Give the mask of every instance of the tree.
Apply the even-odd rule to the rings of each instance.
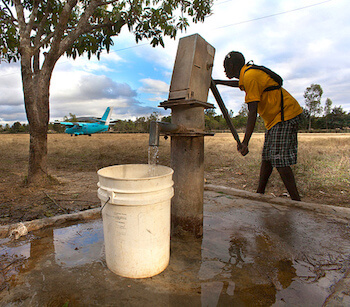
[[[238,115],[242,116],[243,117],[248,117],[249,110],[248,109],[248,104],[246,103],[242,103],[241,107],[238,113]]]
[[[68,116],[64,116],[63,121],[66,122],[77,122],[77,118],[75,114],[69,113],[69,118]]]
[[[154,112],[149,116],[147,118],[147,124],[148,122],[147,128],[149,128],[149,123],[153,121],[160,121],[161,115],[159,112]]]
[[[144,117],[138,117],[137,119],[136,117],[135,123],[135,127],[137,132],[142,132],[147,130],[147,125],[146,118]]]
[[[342,129],[350,126],[350,111],[347,115],[346,111],[343,110],[342,106],[337,106],[339,107],[334,107],[329,115],[330,121],[330,128],[333,129],[339,128]]]
[[[22,127],[21,123],[17,121],[17,122],[14,123],[11,128],[11,133],[17,133],[24,132],[24,127]]]
[[[306,107],[309,112],[309,132],[311,129],[311,120],[312,116],[316,116],[322,112],[321,102],[321,98],[323,93],[323,91],[320,85],[318,84],[311,84],[311,86],[306,89],[304,93],[305,103]]]
[[[113,42],[112,38],[120,33],[122,27],[127,26],[129,30],[135,34],[136,43],[144,38],[149,39],[152,46],[160,45],[164,46],[163,37],[167,36],[175,38],[177,31],[187,29],[189,16],[194,22],[203,21],[211,12],[212,0],[167,0],[163,1],[155,0],[60,0],[3,0],[0,4],[0,59],[10,62],[20,60],[26,114],[30,127],[30,137],[28,183],[44,184],[48,178],[47,173],[47,136],[49,117],[49,92],[51,76],[56,63],[63,54],[75,58],[84,54],[90,58],[93,54],[99,58],[103,50],[109,51]]]
[[[209,108],[210,109],[205,109],[204,112],[205,128],[208,130],[214,130],[218,128],[218,124],[216,120],[215,119],[216,113],[215,109]]]
[[[332,104],[333,104],[331,99],[329,98],[327,98],[325,103],[324,112],[326,124],[326,129],[328,129],[328,120],[330,113],[331,115],[332,108]]]
[[[167,116],[165,116],[161,118],[162,123],[163,122],[166,122],[171,123],[171,115]]]
[[[248,114],[249,113],[248,108],[248,104],[243,102],[237,116],[235,116],[234,124],[236,128],[245,128],[247,124]]]

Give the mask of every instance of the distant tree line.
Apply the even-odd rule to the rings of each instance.
[[[320,85],[313,84],[306,89],[304,94],[305,104],[301,118],[299,129],[305,131],[343,130],[350,131],[350,113],[343,110],[342,106],[337,106],[333,107],[333,101],[329,98],[326,99],[324,106],[321,105],[321,99],[323,91]],[[151,121],[158,121],[171,122],[171,116],[162,117],[157,111],[146,117],[139,117],[134,120],[119,120],[113,121],[110,127],[110,131],[126,133],[149,133],[149,126]],[[209,131],[228,130],[229,128],[223,116],[216,114],[215,109],[206,109],[204,114],[205,118],[205,129]],[[237,115],[233,117],[233,111],[229,111],[232,122],[236,129],[241,130],[245,128],[247,122],[248,114],[247,104],[243,103]],[[7,124],[4,126],[0,125],[0,132],[11,133],[29,133],[29,125],[16,122],[11,126]],[[49,123],[49,131],[58,133],[62,133],[66,130],[62,125]],[[265,131],[264,123],[261,117],[258,117],[255,128],[256,131]],[[64,116],[64,121],[68,121],[72,122],[77,121],[76,115],[70,113],[69,116]]]
[[[342,106],[337,106],[333,107],[333,103],[331,99],[327,98],[323,107],[321,103],[321,99],[323,94],[323,88],[318,84],[311,84],[311,86],[306,88],[304,94],[305,102],[305,106],[304,111],[302,115],[302,121],[300,127],[301,129],[311,131],[312,129],[316,130],[331,129],[342,129],[346,128],[349,129],[350,125],[350,113],[343,110]]]
[[[0,125],[0,132],[7,133],[29,133],[29,124],[23,124],[23,126],[20,122],[16,121],[11,127],[9,124],[4,125]]]
[[[161,117],[161,115],[157,112],[153,112],[150,116],[146,117],[139,117],[135,119],[137,120],[117,120],[113,122],[112,123],[110,127],[110,131],[114,131],[128,133],[148,133],[149,131],[150,122],[155,121],[171,122],[171,118],[170,116],[166,117]]]

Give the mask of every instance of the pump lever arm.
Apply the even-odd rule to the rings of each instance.
[[[216,83],[212,78],[210,88],[217,102],[226,121],[230,129],[232,134],[238,145],[239,147],[241,144],[241,140],[240,142],[239,136],[234,126],[233,125],[226,107],[216,86]]]

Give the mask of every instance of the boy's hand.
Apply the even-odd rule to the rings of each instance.
[[[237,149],[242,155],[243,156],[247,155],[249,153],[248,146],[244,143],[239,144],[241,145],[237,145]]]

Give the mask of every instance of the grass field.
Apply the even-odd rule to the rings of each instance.
[[[95,194],[97,179],[95,175],[97,170],[105,166],[130,163],[148,163],[148,134],[97,134],[90,137],[86,136],[72,137],[65,134],[49,134],[48,139],[48,162],[50,173],[54,176],[59,173],[61,178],[67,178],[69,186],[69,178],[75,174],[80,174],[78,178],[84,182],[88,175],[92,178],[90,188]],[[293,167],[296,177],[298,187],[303,200],[320,203],[346,206],[350,206],[350,134],[299,134],[299,147],[298,164]],[[262,147],[264,138],[264,134],[254,134],[250,144],[250,152],[246,157],[242,157],[237,151],[232,135],[226,133],[205,137],[205,182],[251,191],[255,191],[258,180]],[[28,164],[29,135],[0,134],[0,190],[2,194],[0,202],[4,207],[19,201],[18,195],[22,193],[21,201],[37,191],[30,190],[21,191],[27,170]],[[266,193],[278,196],[283,195],[286,191],[275,169],[269,181]],[[170,139],[165,140],[161,137],[159,151],[159,164],[170,166]]]

